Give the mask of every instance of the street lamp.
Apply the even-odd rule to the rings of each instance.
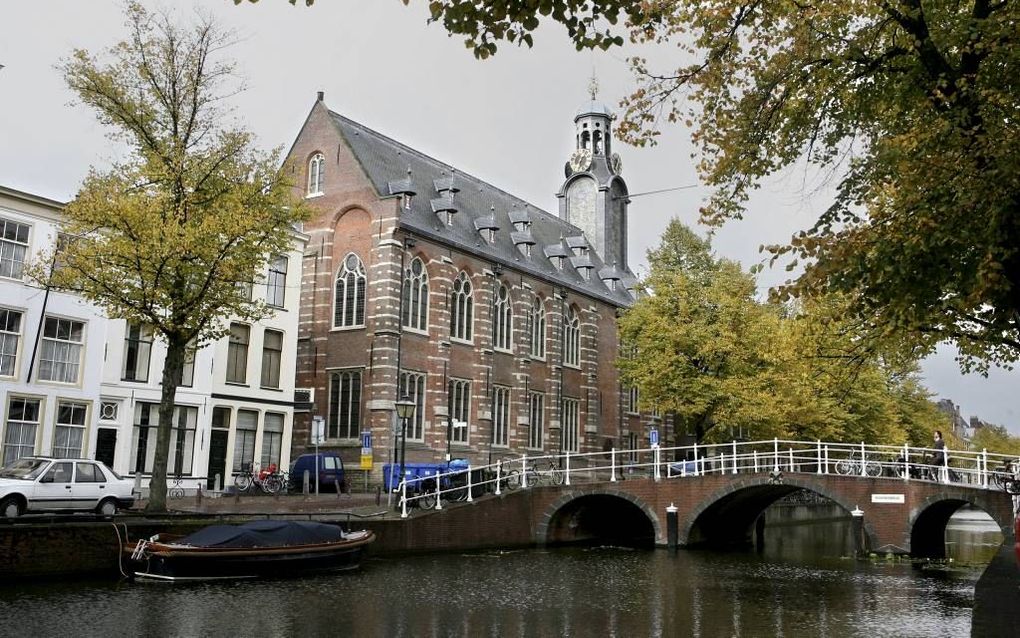
[[[395,403],[395,406],[398,418],[401,420],[401,437],[400,460],[400,478],[403,482],[405,475],[405,465],[406,433],[408,420],[412,418],[416,409],[416,405],[405,392]]]

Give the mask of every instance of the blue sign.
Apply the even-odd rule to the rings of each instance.
[[[650,445],[654,447],[659,445],[659,434],[656,428],[652,428],[649,433]]]
[[[366,430],[361,433],[362,444],[362,448],[368,449],[372,449],[372,434],[370,430]]]

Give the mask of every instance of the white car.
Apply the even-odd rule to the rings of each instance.
[[[105,516],[112,516],[121,508],[129,507],[134,503],[133,482],[118,475],[102,463],[93,460],[38,457],[24,457],[14,461],[0,469],[0,518],[15,518],[26,512],[41,511],[55,512],[90,511]]]

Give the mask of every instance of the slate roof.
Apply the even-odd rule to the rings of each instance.
[[[564,245],[564,237],[574,238],[584,235],[579,228],[500,189],[340,115],[330,111],[333,122],[351,149],[378,193],[383,197],[402,192],[416,192],[409,210],[402,209],[399,226],[413,234],[457,249],[618,306],[629,306],[635,298],[625,285],[612,290],[596,275],[587,280],[568,261],[560,271],[549,257],[553,254],[573,255]],[[623,266],[606,265],[594,251],[589,252],[584,264],[593,273],[614,271],[614,276],[626,282],[636,282],[634,275]],[[514,211],[514,219],[530,218],[530,240],[536,244],[529,259],[514,243],[524,238],[516,234],[509,212]],[[485,242],[479,230],[498,225],[494,243]],[[448,214],[452,219],[451,226],[444,223]]]

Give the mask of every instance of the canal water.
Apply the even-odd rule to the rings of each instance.
[[[1002,541],[996,525],[978,513],[962,512],[947,529],[947,547],[953,561],[929,566],[896,559],[851,560],[850,521],[838,507],[771,507],[763,550],[738,552],[642,550],[606,547],[505,551],[370,559],[359,572],[292,580],[200,584],[181,586],[103,581],[56,582],[0,585],[0,625],[8,636],[482,636],[501,637],[620,636],[967,636],[970,632],[975,581]]]

